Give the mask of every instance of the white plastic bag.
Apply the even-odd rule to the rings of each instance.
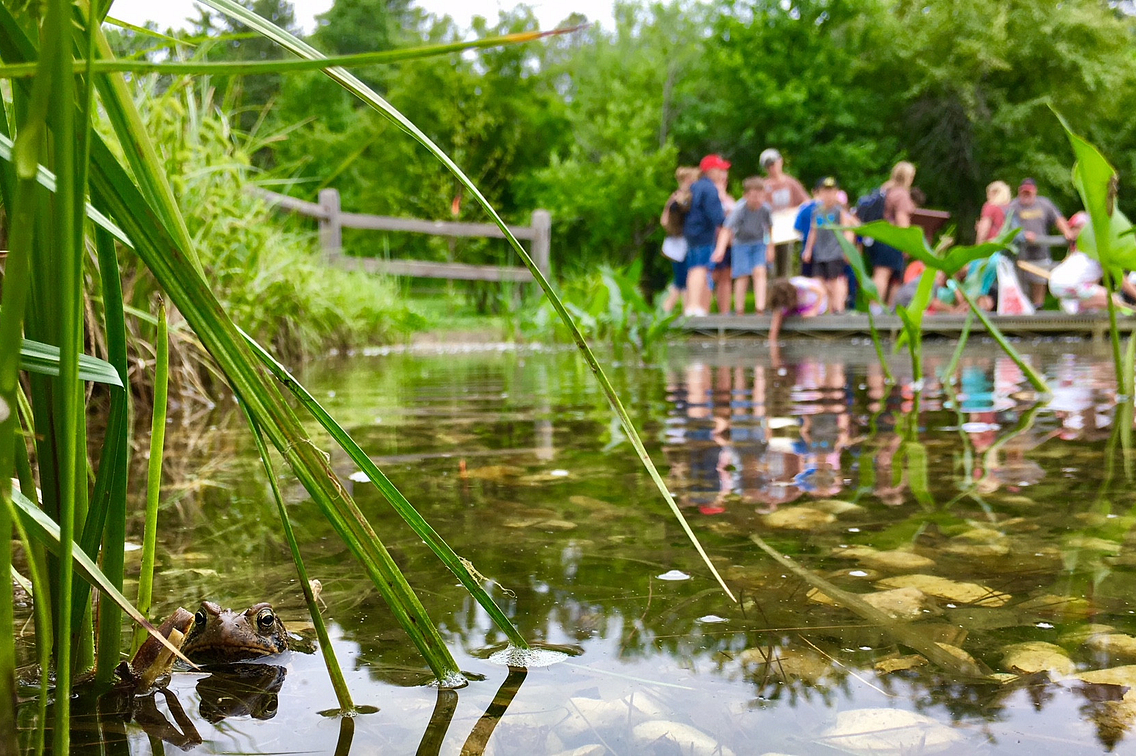
[[[1027,296],[1017,275],[1015,266],[1010,259],[1003,255],[997,255],[996,268],[998,287],[998,294],[997,315],[1031,315],[1035,314],[1035,308]]]
[[[688,244],[685,237],[679,236],[667,237],[664,241],[662,247],[662,254],[668,258],[676,262],[680,262],[685,259],[688,249]]]

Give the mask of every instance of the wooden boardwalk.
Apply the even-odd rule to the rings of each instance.
[[[1016,336],[1072,336],[1103,340],[1107,338],[1109,323],[1106,313],[1073,315],[1052,311],[1046,311],[1030,316],[991,316],[991,320],[1004,334]],[[769,329],[772,317],[755,315],[735,316],[710,315],[710,316],[677,319],[672,328],[695,334],[725,337],[766,334]],[[789,318],[784,321],[781,333],[818,337],[841,337],[866,335],[870,332],[867,314],[848,312],[840,315],[824,315],[812,318]],[[923,321],[923,333],[954,337],[961,333],[966,315],[926,315]],[[896,315],[875,316],[876,326],[882,336],[896,336],[902,329],[902,323]],[[1136,331],[1136,317],[1118,316],[1118,328],[1123,334]],[[971,333],[981,333],[986,330],[976,319]]]

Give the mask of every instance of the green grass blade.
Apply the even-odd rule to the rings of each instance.
[[[411,136],[447,167],[496,224],[546,295],[557,314],[570,330],[573,339],[599,383],[609,403],[619,419],[624,431],[651,478],[687,537],[692,543],[708,569],[732,601],[736,599],[716,569],[671,495],[665,482],[650,458],[632,421],[612,385],[573,319],[545,277],[499,215],[476,186],[447,154],[400,112],[350,73],[340,68],[325,69],[327,75]],[[231,0],[201,0],[207,5],[263,34],[298,56],[310,59],[324,59],[321,52]]]
[[[178,649],[173,646],[157,630],[106,577],[90,557],[73,542],[70,551],[73,565],[79,573],[104,595],[114,602],[148,633],[158,639],[181,659],[194,666]],[[33,540],[55,554],[60,554],[64,551],[60,526],[21,492],[13,491],[12,502],[15,512]]]
[[[100,227],[110,233],[121,243],[127,246],[131,246],[131,242],[124,232],[120,229],[108,218],[87,202],[86,207],[87,217]],[[56,182],[55,175],[41,164],[37,169],[35,181],[50,192],[55,193]],[[6,135],[0,134],[0,160],[13,162],[14,146],[12,142]]]
[[[354,710],[354,704],[322,618],[300,550],[281,494],[268,449],[260,430],[251,416],[246,412],[246,416],[267,475],[284,532],[285,539],[288,543],[299,580],[317,636],[326,667],[338,700],[342,713],[348,714]]]
[[[130,475],[130,454],[129,391],[111,391],[109,415],[94,491],[92,510],[101,509],[104,518],[102,560],[103,571],[117,589],[122,590],[125,569],[124,560],[126,533],[127,493]],[[104,326],[110,361],[124,381],[128,372],[126,330],[120,274],[113,238],[99,229],[95,234],[103,303]],[[101,682],[110,682],[120,653],[121,643],[121,611],[111,602],[102,602],[99,607],[97,679]]]
[[[37,188],[35,175],[40,159],[50,80],[45,63],[43,76],[36,80],[27,116],[19,134],[14,155],[23,156],[20,161],[13,160],[16,185],[11,189],[9,254],[5,266],[5,288],[3,308],[0,312],[0,456],[0,538],[4,543],[0,548],[0,567],[6,575],[11,565],[11,537],[13,521],[8,501],[11,497],[11,473],[14,463],[15,444],[24,442],[15,435],[18,427],[16,391],[18,387],[20,352],[26,303],[31,289],[31,264],[37,208],[42,194]],[[14,635],[0,631],[0,752],[16,752],[16,700]],[[11,590],[0,591],[0,621],[12,626],[13,608]]]
[[[19,367],[24,370],[50,376],[59,376],[61,371],[60,348],[32,340],[24,339],[19,350],[20,361]],[[78,358],[78,380],[105,384],[123,389],[123,383],[118,371],[106,361],[82,354]]]
[[[60,277],[57,283],[58,313],[40,312],[40,317],[57,318],[60,350],[60,376],[53,393],[56,399],[55,415],[48,419],[56,424],[58,456],[60,548],[57,592],[52,597],[57,603],[56,685],[58,692],[55,711],[55,748],[57,753],[68,753],[70,746],[70,695],[76,647],[69,640],[72,618],[71,602],[73,581],[72,556],[78,512],[79,485],[85,486],[85,455],[79,452],[80,421],[85,423],[85,415],[81,416],[81,387],[78,380],[78,356],[82,348],[82,227],[75,224],[76,205],[81,207],[86,190],[79,177],[85,173],[76,156],[75,81],[69,33],[71,0],[48,0],[44,38],[60,34],[60,39],[42,56],[52,71],[52,90],[48,121],[51,132],[56,176],[55,210],[50,219],[56,236],[46,251],[55,258]]]
[[[894,637],[897,641],[918,651],[933,663],[950,672],[966,677],[982,677],[984,672],[972,662],[957,657],[943,649],[923,630],[896,618],[873,606],[856,594],[845,591],[819,575],[783,555],[771,547],[759,535],[751,535],[750,539],[783,568],[791,572],[810,586],[822,592],[839,605],[855,613],[872,625],[877,626]]]
[[[207,283],[169,235],[168,226],[156,221],[154,212],[105,144],[94,142],[92,180],[96,203],[109,209],[133,241],[136,251],[220,366],[233,389],[292,468],[332,526],[356,556],[402,626],[440,680],[456,685],[461,673],[429,617],[383,545],[334,474],[321,451],[317,450],[280,394],[261,371],[254,356],[209,289]]]
[[[393,508],[455,576],[486,611],[501,631],[518,647],[528,648],[527,642],[471,573],[465,562],[429,524],[350,436],[294,377],[257,342],[245,334],[246,339],[261,361],[284,386],[293,394],[376,486]]]
[[[947,366],[943,370],[941,379],[944,385],[948,384],[952,381],[960,363],[963,351],[968,341],[975,317],[974,312],[970,310],[967,315],[953,355]]]
[[[164,303],[160,302],[159,306],[152,421],[149,451],[145,521],[141,569],[139,578],[137,608],[144,614],[148,615],[151,608],[157,534],[157,522],[160,497],[167,409],[169,370],[169,353],[167,315]],[[133,647],[135,651],[140,647],[144,637],[136,631]]]
[[[398,63],[414,60],[448,55],[471,50],[522,44],[546,37],[576,31],[579,26],[543,32],[526,32],[452,43],[330,57],[323,59],[294,59],[251,61],[169,61],[155,62],[142,60],[106,59],[77,59],[74,64],[89,69],[97,75],[116,73],[175,75],[210,75],[215,76],[276,74],[320,70],[335,66],[346,68]],[[0,79],[30,78],[35,75],[36,65],[31,63],[0,64]]]

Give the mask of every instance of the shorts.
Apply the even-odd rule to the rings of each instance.
[[[756,269],[768,267],[766,260],[766,244],[762,242],[748,243],[735,243],[733,247],[732,272],[732,277],[736,279],[750,276]]]
[[[1053,263],[1049,247],[1037,245],[1022,244],[1019,251],[1018,259],[1045,268],[1053,268]],[[1025,284],[1037,284],[1048,285],[1047,281],[1042,277],[1018,268],[1017,273],[1021,282]]]
[[[841,259],[820,262],[815,260],[812,264],[812,273],[814,278],[819,278],[826,281],[834,280],[844,276],[846,261],[842,259]]]
[[[673,276],[673,284],[676,290],[681,291],[685,291],[686,287],[688,267],[685,259],[681,261],[671,261]]]
[[[872,272],[881,267],[891,270],[898,279],[902,281],[905,269],[905,264],[902,252],[874,239],[871,245],[865,247]]]
[[[687,254],[686,261],[688,270],[701,267],[704,268],[709,268],[711,264],[710,259],[714,250],[714,244],[709,245],[690,245]]]

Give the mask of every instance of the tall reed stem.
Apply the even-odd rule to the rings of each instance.
[[[159,306],[154,389],[154,401],[151,430],[147,485],[146,515],[141,568],[136,606],[143,615],[149,617],[152,601],[153,575],[155,561],[157,526],[167,410],[169,362],[168,329],[166,308],[163,301]],[[145,639],[145,633],[136,629],[133,647],[135,651]]]
[[[990,319],[986,312],[979,307],[961,285],[956,291],[968,302],[971,311],[979,320],[987,331],[995,340],[1011,360],[1018,366],[1034,388],[1043,393],[1050,393],[1050,389],[1042,376],[1035,371],[1024,359]]]
[[[341,712],[348,715],[354,711],[354,704],[330,639],[317,602],[279,487],[268,449],[258,425],[246,411],[246,416],[267,475],[287,542],[294,562],[302,591],[309,610],[328,672],[339,703]]]

